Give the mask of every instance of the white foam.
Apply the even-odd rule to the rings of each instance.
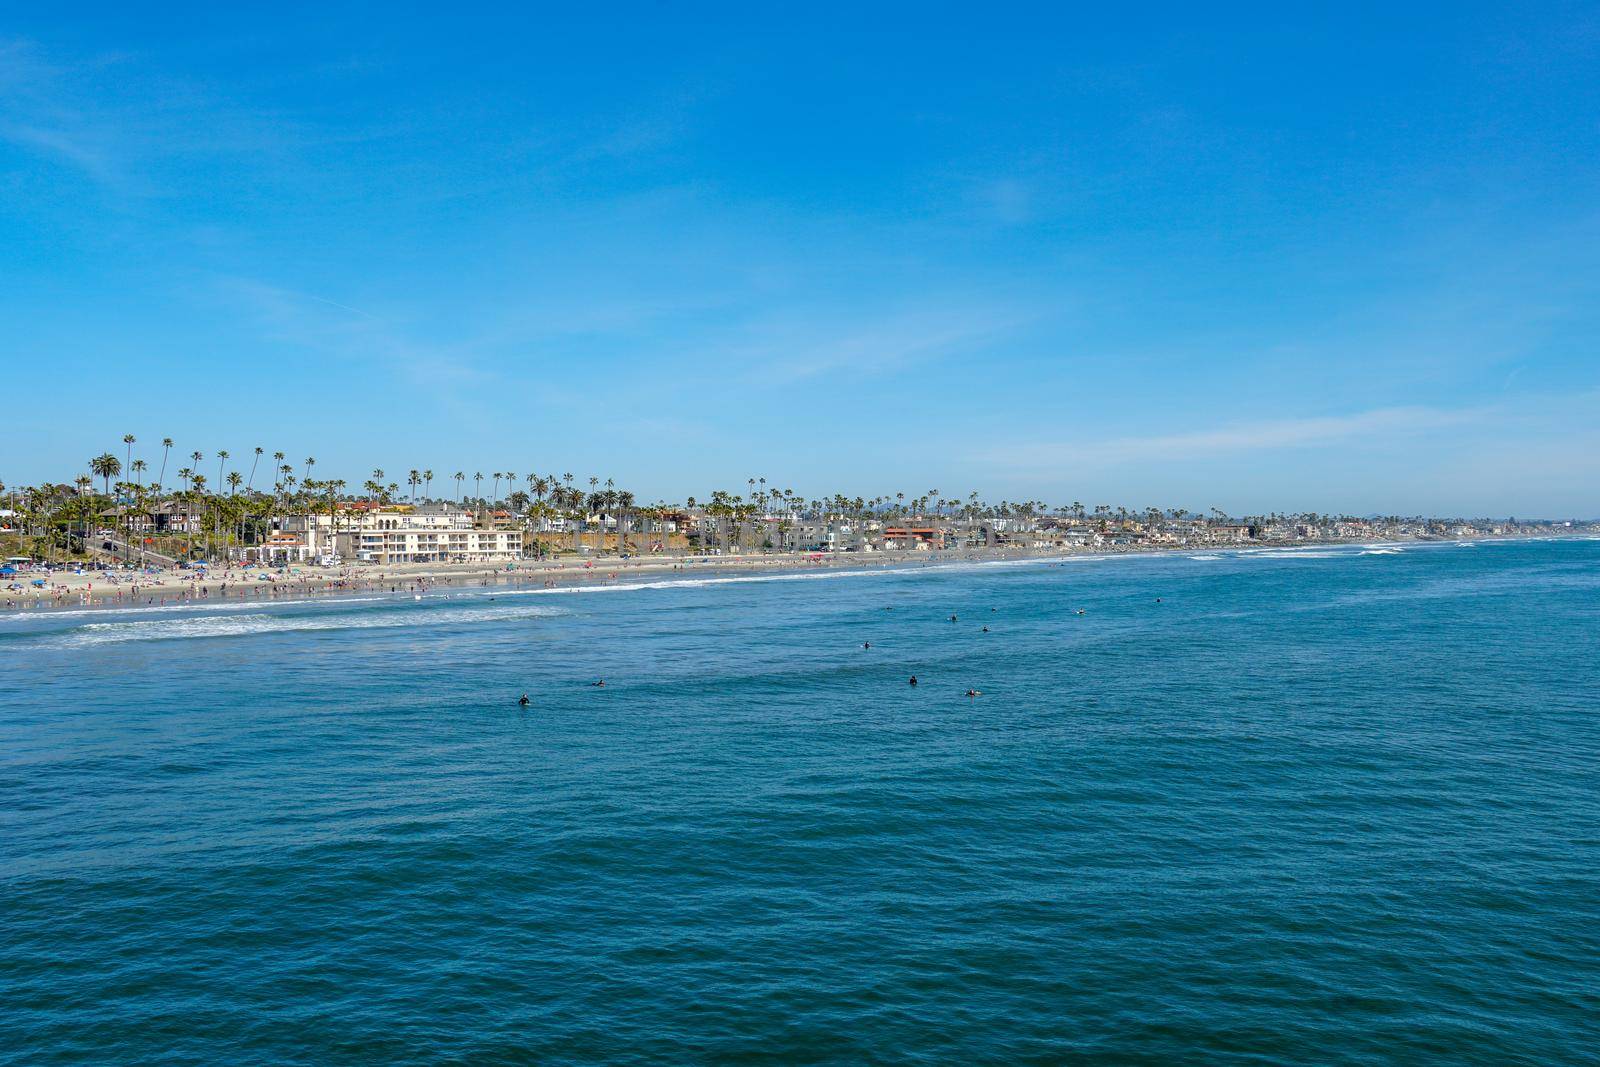
[[[1306,549],[1275,549],[1259,550],[1250,554],[1250,558],[1269,560],[1333,559],[1347,557],[1347,553],[1328,551],[1318,551],[1308,548]]]
[[[918,565],[898,561],[873,569],[832,570],[714,577],[686,577],[637,582],[623,580],[614,583],[517,590],[486,590],[463,595],[475,596],[563,595],[644,590],[698,588],[723,585],[825,580],[864,577],[913,577],[931,572],[985,569],[998,567],[1043,566],[1071,562],[1091,562],[1112,558],[1105,556],[1081,556],[1077,557],[1040,557],[1016,560],[966,561]]]
[[[461,623],[492,622],[563,615],[563,610],[547,607],[523,605],[518,606],[451,609],[422,612],[409,611],[367,615],[281,616],[262,613],[242,615],[216,615],[197,618],[91,623],[63,636],[59,643],[71,647],[133,641],[230,637],[282,632],[390,628]]]
[[[1215,555],[1197,555],[1188,557],[1189,559],[1197,561],[1220,561],[1223,557]]]
[[[325,605],[376,602],[393,598],[389,597],[370,596],[366,597],[321,597],[297,599],[234,600],[220,597],[214,600],[197,600],[174,604],[134,607],[82,607],[67,609],[38,608],[12,614],[0,615],[0,621],[23,619],[57,620],[83,618],[101,618],[113,616],[234,611],[260,611],[264,609],[300,605]]]

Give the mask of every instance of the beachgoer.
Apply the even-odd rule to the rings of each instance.
[[[525,707],[530,704],[530,699],[524,692],[520,697],[518,702],[520,706]]]
[[[913,687],[918,686],[918,680],[916,676],[912,675],[909,679],[909,685]]]

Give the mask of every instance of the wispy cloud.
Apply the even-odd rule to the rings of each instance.
[[[443,343],[420,340],[399,323],[339,301],[246,278],[232,277],[218,280],[217,289],[225,301],[246,314],[257,330],[269,339],[314,354],[346,361],[360,361],[409,383],[434,387],[484,384],[494,377],[474,356],[480,342],[471,337]]]
[[[750,329],[754,335],[731,347],[725,356],[750,367],[755,385],[782,386],[825,377],[859,377],[885,374],[930,360],[962,355],[983,348],[1034,318],[1033,314],[1014,308],[977,306],[968,308],[936,307],[897,311],[875,319],[835,320],[828,324],[763,322]]]
[[[1070,463],[1079,468],[1158,462],[1180,462],[1266,450],[1323,448],[1369,442],[1390,442],[1443,429],[1466,427],[1485,419],[1486,408],[1466,408],[1453,410],[1425,407],[1391,407],[1339,415],[1235,422],[1211,428],[1184,432],[1099,438],[1091,437],[1078,441],[1014,441],[1005,446],[990,449],[975,458],[986,463],[1002,463],[1040,468]]]
[[[0,142],[8,143],[26,153],[73,167],[100,182],[113,182],[120,177],[109,130],[86,113],[83,104],[67,89],[68,72],[46,62],[30,44],[17,40],[0,40]]]

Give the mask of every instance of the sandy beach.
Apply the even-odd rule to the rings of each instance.
[[[0,612],[48,611],[240,601],[266,601],[350,592],[399,594],[456,588],[552,588],[632,583],[675,577],[797,572],[822,569],[860,570],[920,567],[961,562],[979,563],[1037,559],[1071,559],[1174,552],[1279,551],[1368,543],[1363,541],[1302,541],[1291,545],[1247,544],[1221,546],[1169,545],[1106,546],[1060,551],[1007,548],[855,553],[766,553],[720,556],[677,555],[636,558],[525,560],[495,565],[438,563],[322,567],[306,564],[279,570],[218,566],[197,570],[166,569],[152,574],[130,571],[57,571],[44,576],[26,572],[0,599]],[[43,576],[48,584],[38,589],[28,583]],[[1397,546],[1418,541],[1383,541]]]
[[[86,570],[21,575],[22,591],[7,590],[0,599],[0,611],[46,611],[233,601],[262,601],[349,592],[407,593],[454,588],[525,588],[617,584],[681,575],[743,574],[828,569],[904,568],[963,561],[979,562],[1075,555],[1105,555],[1105,550],[1064,553],[1010,549],[879,553],[775,553],[721,556],[666,556],[639,558],[524,560],[501,565],[433,563],[323,567],[301,564],[282,570],[218,566],[193,570],[169,569],[153,572]],[[28,583],[43,576],[48,584],[38,589]]]

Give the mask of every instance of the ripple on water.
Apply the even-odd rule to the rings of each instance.
[[[1600,763],[1597,547],[1576,540],[1475,551],[1284,553],[1306,566],[1270,566],[1271,553],[1102,559],[1099,566],[927,567],[913,574],[651,585],[628,596],[438,598],[36,620],[4,633],[20,679],[0,702],[0,985],[0,1062],[60,1063],[786,1060],[968,1062],[1114,1060],[1581,1062],[1590,1057],[1600,978]]]

